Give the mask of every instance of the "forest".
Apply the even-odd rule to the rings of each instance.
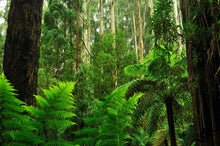
[[[220,0],[0,0],[0,145],[5,146],[220,146],[220,13]]]

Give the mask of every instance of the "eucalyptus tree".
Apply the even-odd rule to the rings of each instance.
[[[103,19],[103,4],[102,0],[100,0],[99,6],[100,8],[100,38],[104,37],[103,36],[104,29],[104,25],[103,22],[104,24]]]
[[[79,0],[76,0],[75,8],[76,10],[76,70],[79,70],[79,19],[80,11],[79,4]]]
[[[174,17],[176,25],[177,25],[177,32],[179,35],[177,36],[178,38],[177,37],[178,41],[179,53],[181,53],[183,48],[183,46],[182,39],[180,35],[181,33],[182,23],[181,18],[182,20],[180,13],[180,4],[178,0],[173,0]]]
[[[139,42],[140,57],[140,59],[143,59],[143,47],[145,46],[143,46],[142,31],[142,25],[141,20],[142,22],[141,18],[141,14],[139,13],[141,13],[139,4],[139,0],[135,1],[137,2],[137,10],[138,14],[137,12],[138,16],[138,28]]]
[[[6,39],[5,44],[4,52],[3,69],[7,79],[10,81],[17,91],[19,93],[18,98],[30,105],[34,103],[33,98],[33,94],[36,94],[37,80],[38,69],[39,63],[38,63],[40,55],[40,46],[41,24],[42,14],[43,0],[36,0],[30,1],[26,0],[24,1],[20,1],[12,0],[10,6],[10,10],[8,16],[8,26]]]

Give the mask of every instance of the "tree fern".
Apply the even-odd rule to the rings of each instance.
[[[137,79],[132,82],[129,87],[127,93],[127,97],[131,96],[134,93],[138,91],[148,93],[155,98],[150,100],[151,104],[146,103],[146,104],[139,102],[138,107],[139,111],[134,113],[142,115],[135,117],[140,117],[146,112],[146,107],[151,108],[148,112],[148,116],[152,116],[152,110],[157,107],[154,107],[158,101],[162,103],[166,106],[167,116],[169,119],[169,125],[174,127],[174,123],[179,123],[180,125],[184,122],[179,119],[182,119],[182,115],[181,106],[176,100],[181,98],[185,94],[187,94],[187,77],[183,74],[186,72],[179,62],[175,63],[171,66],[170,59],[162,55],[160,55],[150,60],[143,61],[145,64],[145,66],[143,65],[138,68],[142,74],[141,67],[147,70],[147,74],[144,74],[145,78],[141,79]],[[171,140],[173,145],[175,145],[175,135],[174,128],[169,128],[173,130],[169,132],[172,136]],[[137,70],[137,67],[131,66],[124,70],[133,72],[132,68],[134,67],[134,70]],[[148,118],[154,121],[154,119],[158,119],[159,115],[153,113],[154,117]],[[148,131],[152,131],[154,125],[150,125]],[[149,102],[149,100],[140,99],[140,101],[145,102]],[[148,121],[148,125],[152,122]],[[143,108],[142,111],[139,107]],[[153,133],[148,133],[151,135]],[[144,98],[145,96],[141,97]]]
[[[74,105],[74,101],[72,96],[72,92],[74,87],[74,83],[72,82],[61,82],[60,81],[59,86],[52,86],[47,90],[43,90],[45,97],[45,98],[38,95],[35,96],[37,103],[37,107],[29,106],[25,107],[30,114],[32,116],[36,119],[34,122],[36,126],[39,130],[39,134],[44,142],[44,145],[55,145],[53,144],[60,145],[72,145],[72,143],[64,140],[63,138],[62,140],[62,135],[67,128],[75,124],[75,123],[70,120],[75,116],[77,116],[73,113]]]
[[[0,145],[37,145],[41,143],[42,142],[35,132],[39,131],[32,125],[32,120],[29,116],[24,114],[25,110],[26,109],[20,105],[24,105],[26,104],[15,97],[16,95],[14,92],[15,90],[8,81],[5,77],[3,73],[0,76]]]

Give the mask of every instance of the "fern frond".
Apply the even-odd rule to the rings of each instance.
[[[162,144],[165,140],[168,140],[168,142],[170,138],[169,137],[168,127],[165,128],[157,130],[154,136],[153,137],[153,143],[152,141],[153,146],[157,146]]]
[[[35,95],[37,106],[38,107],[28,106],[23,106],[30,115],[36,119],[32,120],[33,126],[34,125],[38,128],[39,132],[38,132],[42,139],[46,142],[45,145],[53,145],[57,142],[56,146],[57,145],[71,145],[73,144],[69,142],[61,139],[61,136],[67,128],[71,127],[71,126],[77,124],[71,121],[71,119],[76,115],[72,112],[74,108],[74,105],[72,93],[74,86],[75,83],[71,82],[61,82],[60,81],[59,86],[52,86],[47,90],[43,90],[44,94],[45,94],[45,98],[39,95]]]
[[[48,142],[46,142],[45,141],[44,146],[73,146],[74,145],[73,142],[67,141],[63,139],[58,139],[56,140],[51,140]]]
[[[157,129],[159,125],[160,122],[158,122],[164,114],[164,105],[161,103],[158,102],[153,104],[155,105],[151,107],[150,106],[149,111],[147,115],[146,127],[150,137],[151,136],[152,136]]]
[[[143,92],[143,93],[149,90],[151,88],[149,87],[154,88],[155,88],[156,84],[156,82],[154,81],[149,80],[146,78],[142,79],[138,79],[134,80],[129,83],[130,85],[128,88],[128,89],[126,93],[126,98],[128,98],[132,96],[135,92]]]
[[[43,142],[41,140],[34,131],[38,131],[37,130],[32,124],[32,119],[27,115],[22,114],[25,110],[24,106],[21,106],[26,104],[15,97],[16,94],[13,92],[15,91],[11,85],[5,77],[3,73],[0,76],[0,129],[0,137],[1,137],[0,141],[0,145],[14,145],[12,144],[19,145],[37,145]]]
[[[147,66],[143,64],[137,64],[135,65],[130,65],[128,66],[124,69],[125,73],[126,74],[130,76],[137,77],[139,77],[143,75],[147,75],[148,71],[147,70]]]

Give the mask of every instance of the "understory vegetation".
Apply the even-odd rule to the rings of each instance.
[[[5,20],[0,26],[0,145],[7,146],[111,146],[188,146],[218,145],[218,136],[214,135],[220,131],[219,120],[219,106],[220,102],[218,97],[220,67],[219,69],[220,19],[219,1],[174,0],[46,0],[21,1],[24,7],[15,12],[19,2],[7,1],[4,11],[0,11],[0,18]],[[33,25],[36,29],[29,30]],[[20,19],[25,18],[24,24]]]

